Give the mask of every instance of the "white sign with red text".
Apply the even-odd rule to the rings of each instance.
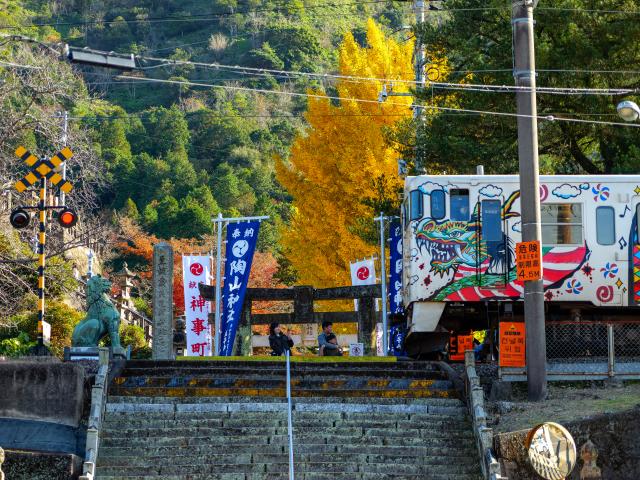
[[[187,347],[185,352],[186,356],[212,356],[212,336],[209,324],[210,302],[202,298],[198,287],[198,283],[209,284],[211,259],[209,256],[191,256],[183,255],[182,259],[185,306],[185,322]]]

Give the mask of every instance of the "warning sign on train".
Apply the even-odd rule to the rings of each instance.
[[[531,241],[529,242],[521,242],[516,244],[516,255],[517,277],[518,281],[534,281],[542,279],[542,261],[541,246],[539,241]]]
[[[522,322],[500,322],[499,337],[500,344],[499,353],[499,367],[525,367],[526,363],[525,346],[525,324]]]

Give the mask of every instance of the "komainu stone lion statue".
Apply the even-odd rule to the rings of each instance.
[[[110,299],[109,294],[112,285],[111,282],[99,275],[88,279],[86,290],[87,294],[87,316],[74,329],[72,337],[72,345],[75,347],[97,347],[100,340],[107,334],[110,336],[112,350],[115,352],[123,350],[121,346],[119,333],[120,319],[119,313]]]

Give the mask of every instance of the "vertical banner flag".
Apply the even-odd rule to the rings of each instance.
[[[352,284],[354,286],[369,285],[373,285],[376,283],[375,264],[374,259],[373,258],[355,262],[350,264],[350,268]],[[355,310],[358,311],[358,301],[356,298],[354,301]]]
[[[209,256],[193,256],[183,255],[182,259],[185,308],[185,322],[187,346],[186,356],[212,356],[212,349],[211,330],[209,324],[210,302],[202,298],[198,287],[198,283],[209,284],[211,259]]]
[[[240,319],[253,258],[261,222],[253,221],[252,222],[232,223],[227,226],[227,240],[224,282],[222,293],[221,342],[219,355],[228,356],[232,355],[235,338]]]
[[[375,267],[374,258],[368,259],[353,263],[350,264],[351,270],[352,285],[356,286],[367,285],[375,285],[376,281]]]
[[[394,220],[390,226],[390,265],[388,295],[389,297],[390,314],[403,314],[402,283],[403,261],[402,249],[403,245],[402,228],[399,220]]]

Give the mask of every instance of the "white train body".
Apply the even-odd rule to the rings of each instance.
[[[521,240],[521,226],[519,184],[518,176],[425,176],[407,177],[405,184],[405,199],[402,210],[403,226],[403,301],[409,314],[409,333],[435,332],[448,305],[484,304],[493,301],[518,303],[522,299],[523,285],[516,280],[515,247]],[[627,307],[640,305],[640,246],[637,233],[637,219],[640,212],[640,176],[540,176],[543,249],[543,273],[546,302],[568,305],[588,305],[592,307]]]

